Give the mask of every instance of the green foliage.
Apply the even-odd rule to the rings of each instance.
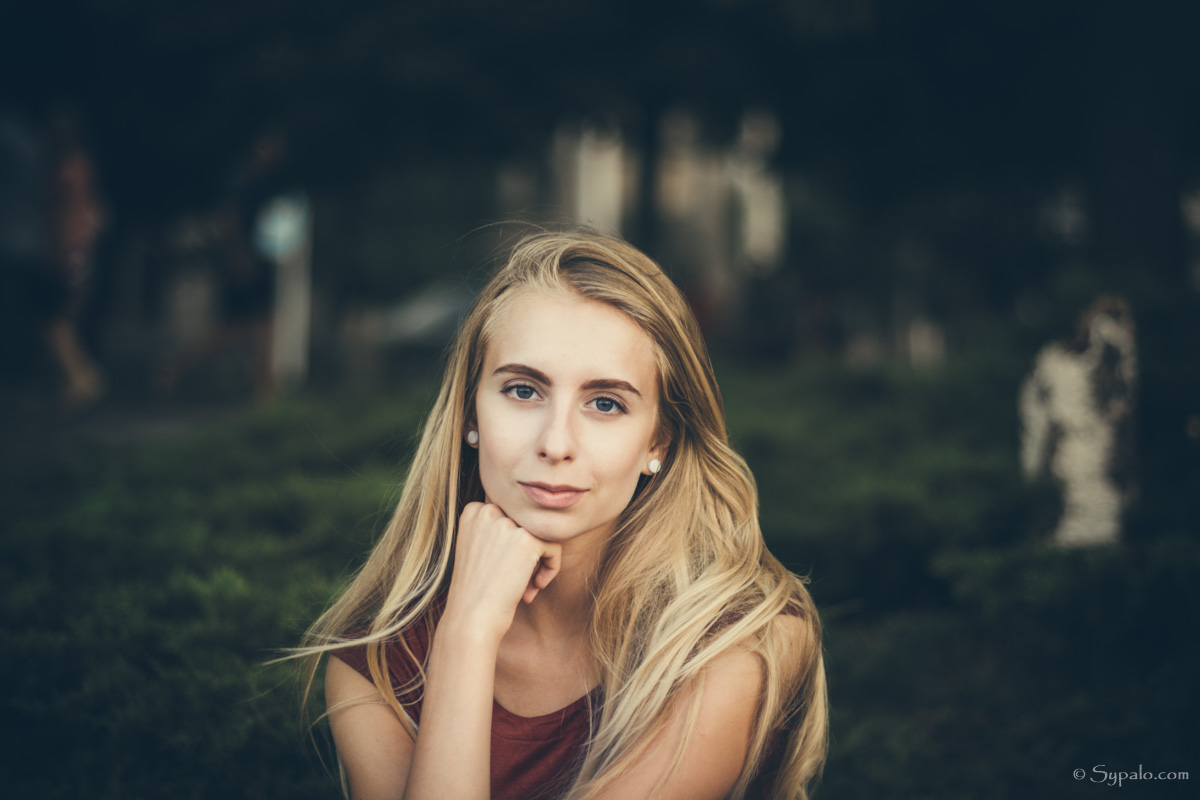
[[[1077,769],[1189,769],[1194,755],[1198,648],[1188,626],[1200,613],[1200,544],[1178,515],[1134,514],[1127,542],[1116,548],[1063,552],[1044,544],[1059,509],[1054,487],[1023,482],[1016,463],[1015,387],[1021,365],[997,356],[926,372],[808,367],[772,374],[719,364],[732,436],[760,481],[762,521],[772,550],[807,575],[825,621],[833,742],[821,796],[930,798],[1085,797],[1098,788],[1070,776]],[[306,737],[291,666],[263,664],[298,637],[361,560],[390,512],[429,393],[424,388],[399,395],[295,400],[189,437],[121,449],[85,447],[68,460],[4,471],[0,548],[0,679],[5,687],[0,712],[11,735],[0,762],[0,794],[6,797],[333,797],[338,787]],[[1155,797],[1183,791],[1182,783],[1156,785]]]
[[[1025,484],[1017,465],[1014,378],[994,365],[965,365],[947,373],[918,373],[906,370],[849,372],[838,369],[793,371],[765,381],[749,374],[721,372],[733,440],[747,459],[760,485],[763,532],[777,554],[801,574],[812,572],[818,594],[828,603],[852,602],[885,609],[914,598],[934,599],[945,594],[945,581],[931,570],[932,555],[944,546],[1013,543],[1043,536],[1053,525],[1058,503],[1051,486]]]
[[[4,536],[0,549],[0,595],[5,725],[13,732],[0,763],[0,783],[6,797],[330,797],[337,789],[305,742],[290,665],[263,666],[297,638],[364,554],[390,510],[424,396],[287,405],[185,441],[154,444],[123,452],[88,449],[70,463],[6,476]]]
[[[732,435],[760,481],[763,529],[773,550],[800,573],[807,573],[826,626],[833,741],[821,797],[981,798],[1090,796],[1096,764],[1117,771],[1188,769],[1195,752],[1197,695],[1191,676],[1200,671],[1200,649],[1188,625],[1200,612],[1200,549],[1193,515],[1139,512],[1129,516],[1126,540],[1120,547],[1064,552],[1045,543],[1060,511],[1055,487],[1022,481],[1017,461],[1016,390],[1021,364],[1001,356],[924,373],[896,368],[857,372],[839,369],[793,371],[766,380],[745,371],[720,369]],[[1162,478],[1174,466],[1173,483],[1153,488],[1154,496],[1181,492],[1197,478],[1186,462],[1147,450],[1144,474]],[[1156,784],[1154,796],[1186,796],[1187,782]],[[1088,777],[1076,782],[1071,773],[1081,767]]]

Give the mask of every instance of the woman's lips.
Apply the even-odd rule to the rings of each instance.
[[[521,487],[533,502],[545,508],[558,509],[564,509],[569,507],[582,497],[586,490],[568,486],[554,486],[538,483],[528,483],[520,482]]]

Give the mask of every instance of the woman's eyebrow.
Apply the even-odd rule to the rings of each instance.
[[[626,381],[617,379],[594,379],[584,383],[581,388],[585,390],[601,389],[618,391],[622,390],[630,392],[641,398],[641,394],[633,385]]]
[[[593,390],[598,389],[614,391],[627,391],[640,398],[642,393],[628,381],[617,379],[600,378],[587,381],[580,387],[584,390]],[[552,386],[553,382],[546,374],[535,368],[523,364],[511,363],[502,365],[494,370],[493,375],[506,373],[526,376],[547,386]]]
[[[553,383],[546,374],[532,367],[521,364],[511,363],[500,366],[494,370],[493,375],[498,375],[502,373],[510,373],[525,376],[549,386]]]

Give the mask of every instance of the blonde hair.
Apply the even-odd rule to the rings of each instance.
[[[396,511],[369,558],[340,598],[313,624],[296,654],[307,657],[306,689],[311,690],[323,653],[365,644],[371,679],[413,737],[417,726],[399,703],[388,676],[385,644],[395,641],[413,656],[400,632],[416,624],[435,626],[438,600],[448,587],[456,521],[466,503],[481,498],[475,450],[462,445],[492,325],[506,304],[522,290],[566,291],[622,310],[651,338],[659,359],[660,437],[669,443],[660,474],[642,482],[618,522],[599,569],[590,624],[590,644],[601,678],[602,702],[575,782],[565,797],[585,800],[601,790],[639,756],[679,702],[698,712],[704,668],[720,655],[738,647],[758,653],[764,665],[763,688],[745,766],[730,796],[741,799],[778,737],[786,737],[772,797],[803,798],[824,764],[827,738],[827,702],[818,615],[805,585],[766,550],[758,523],[756,486],[745,462],[729,445],[722,402],[699,328],[681,293],[652,260],[625,242],[589,232],[538,233],[523,239],[478,297],[453,346],[440,391],[427,421]],[[686,734],[664,783],[682,758]]]

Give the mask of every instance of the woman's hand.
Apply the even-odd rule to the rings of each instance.
[[[518,602],[531,603],[541,589],[546,588],[557,575],[561,565],[561,545],[541,540],[519,526],[494,504],[474,502],[466,506],[460,518],[456,538],[455,559],[443,622],[449,620],[470,621],[502,638],[511,625]]]
[[[402,796],[411,800],[449,797],[458,800],[485,800],[490,794],[491,728],[497,653],[502,639],[512,624],[519,601],[531,602],[560,572],[561,545],[538,539],[512,521],[494,503],[468,503],[459,520],[451,581],[444,611],[431,640],[418,735],[412,749]]]

